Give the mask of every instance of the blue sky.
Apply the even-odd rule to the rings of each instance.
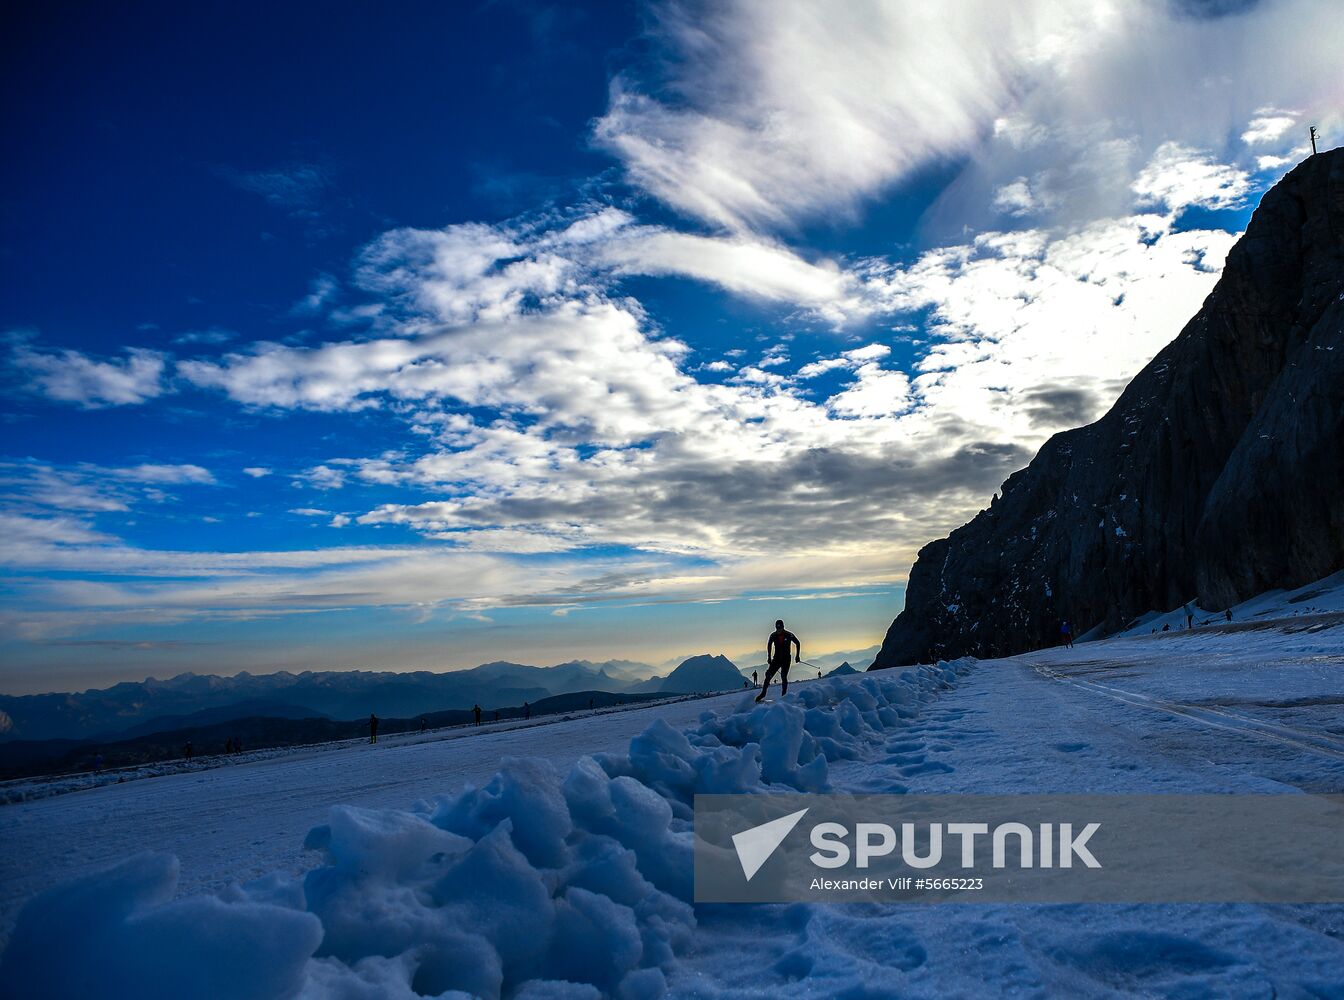
[[[744,656],[783,614],[816,652],[875,644],[900,605],[904,577],[918,547],[970,517],[1050,433],[1093,419],[1198,306],[1260,192],[1302,155],[1306,122],[1337,134],[1339,25],[1325,2],[1080,4],[1033,0],[1010,11],[998,4],[404,4],[394,8],[143,4],[131,10],[33,8],[8,12],[0,201],[3,581],[0,586],[0,691],[80,687],[185,670],[460,667],[491,659],[637,658],[654,663],[707,649]]]

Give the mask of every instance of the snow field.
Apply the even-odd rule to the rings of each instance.
[[[830,763],[862,759],[972,667],[972,660],[800,684],[791,699],[757,706],[747,692],[729,709],[702,713],[698,724],[681,731],[659,719],[631,741],[627,753],[582,757],[564,776],[545,758],[508,758],[488,783],[402,811],[336,806],[325,824],[310,830],[306,844],[326,859],[299,881],[277,873],[218,894],[175,899],[177,859],[146,853],[33,898],[20,914],[0,968],[0,983],[20,983],[41,997],[271,997],[406,998],[426,996],[655,997],[665,992],[675,953],[688,943],[698,924],[692,905],[692,804],[695,793],[828,791]]]

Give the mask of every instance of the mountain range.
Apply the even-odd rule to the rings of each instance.
[[[368,671],[217,675],[181,674],[166,680],[151,678],[83,692],[0,697],[0,745],[21,740],[107,740],[136,738],[164,730],[216,725],[239,717],[344,720],[366,718],[370,712],[389,718],[417,717],[431,711],[468,710],[476,703],[489,710],[575,693],[638,694],[679,694],[740,688],[741,676],[731,661],[721,655],[704,654],[686,659],[665,677],[649,676],[653,667],[633,661],[613,660],[597,663],[579,660],[543,667],[500,661],[464,670],[439,673],[426,671],[401,673]]]

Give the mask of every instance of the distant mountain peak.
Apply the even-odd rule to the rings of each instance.
[[[689,693],[740,688],[742,684],[742,676],[737,667],[725,655],[705,653],[686,658],[663,680],[659,690],[668,693]]]

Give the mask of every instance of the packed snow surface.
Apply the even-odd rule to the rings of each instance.
[[[760,706],[741,694],[503,733],[302,755],[82,792],[0,809],[6,848],[1,882],[12,901],[73,872],[77,877],[32,898],[11,927],[0,983],[36,996],[385,997],[450,996],[582,997],[915,996],[1344,996],[1344,906],[691,905],[691,800],[696,792],[838,791],[935,793],[1344,791],[1344,616],[1319,600],[1309,615],[1280,601],[1278,614],[1121,638],[976,664],[970,660],[793,684],[787,697]],[[274,830],[308,847],[308,860],[278,851]],[[340,803],[311,818],[321,797]]]

